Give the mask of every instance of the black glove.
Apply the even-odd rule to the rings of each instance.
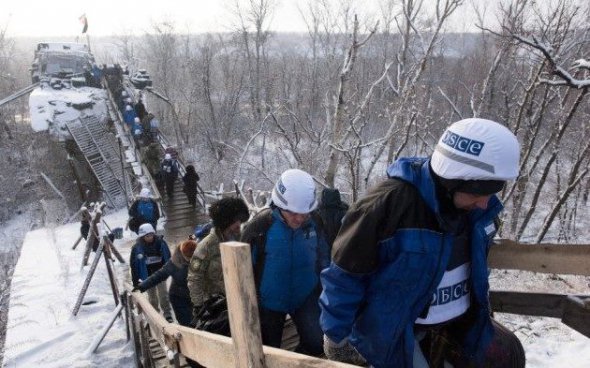
[[[336,343],[331,340],[324,334],[324,352],[327,358],[331,360],[363,366],[367,366],[367,362],[349,342],[347,338],[346,338],[339,343]]]

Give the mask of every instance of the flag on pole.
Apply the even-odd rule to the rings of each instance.
[[[79,17],[80,22],[83,24],[82,34],[86,33],[86,32],[88,28],[88,23],[87,19],[86,14],[84,14]]]

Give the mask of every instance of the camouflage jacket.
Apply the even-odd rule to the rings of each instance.
[[[225,294],[220,251],[220,240],[214,228],[201,242],[199,242],[190,262],[187,279],[190,296],[193,306],[200,306],[213,294],[220,293]]]

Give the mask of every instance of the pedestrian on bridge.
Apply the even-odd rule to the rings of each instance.
[[[439,140],[430,158],[400,158],[387,169],[388,179],[374,187],[347,212],[332,249],[332,263],[321,275],[323,290],[320,300],[325,355],[330,359],[357,364],[369,364],[374,368],[397,367],[441,367],[448,362],[454,367],[488,367],[519,368],[525,365],[524,349],[516,336],[491,318],[487,258],[488,251],[498,228],[498,215],[503,207],[496,195],[511,180],[518,176],[520,146],[515,135],[505,127],[493,121],[474,118],[459,121],[449,126]]]
[[[188,267],[192,256],[196,248],[197,242],[193,234],[188,239],[180,243],[174,250],[170,259],[164,265],[164,266],[139,284],[133,291],[138,290],[144,292],[165,283],[168,278],[173,277],[168,291],[168,297],[178,323],[183,326],[191,327],[192,315],[193,308],[188,289],[187,282]],[[198,368],[202,366],[192,360],[185,358],[190,368]]]
[[[193,165],[186,165],[186,173],[182,178],[184,186],[183,187],[183,191],[186,195],[189,202],[193,209],[196,208],[197,183],[200,179]]]
[[[123,119],[126,124],[127,125],[129,130],[132,132],[132,127],[134,123],[136,116],[135,112],[133,108],[130,104],[126,104],[125,106],[125,110],[123,112]]]
[[[151,191],[147,188],[142,188],[138,197],[132,204],[128,212],[130,217],[128,222],[130,230],[138,234],[140,224],[149,223],[155,230],[157,227],[157,222],[160,217],[160,214],[158,204],[152,199]]]
[[[141,124],[140,119],[136,117],[132,126],[132,135],[134,140],[135,146],[140,149],[143,145],[143,128]]]
[[[187,278],[190,295],[193,305],[193,317],[197,318],[197,313],[205,302],[215,294],[225,294],[223,275],[220,251],[220,243],[240,239],[240,225],[249,219],[249,212],[244,200],[237,198],[223,198],[211,204],[209,214],[213,222],[213,227],[207,236],[197,244],[197,248],[191,259]]]
[[[150,223],[144,223],[139,228],[138,235],[136,243],[132,246],[130,258],[130,266],[133,286],[138,289],[141,282],[148,279],[152,275],[163,267],[164,264],[170,260],[170,252],[167,244],[164,240],[162,236],[157,236],[155,230]],[[160,283],[148,290],[148,299],[154,308],[161,311],[168,322],[173,322],[172,315],[165,283]]]
[[[297,329],[299,344],[295,351],[305,354],[316,356],[323,354],[322,341],[323,334],[319,324],[320,311],[318,301],[321,290],[319,275],[321,270],[329,265],[329,255],[328,248],[318,215],[313,212],[318,204],[314,180],[311,175],[304,171],[296,169],[284,171],[276,183],[271,194],[272,200],[271,207],[260,212],[244,227],[242,241],[252,245],[255,281],[259,297],[259,308],[262,340],[264,345],[280,348],[286,315],[290,315]]]
[[[166,262],[162,268],[158,270],[146,279],[139,283],[136,289],[144,292],[166,281],[169,277],[173,278],[168,291],[170,303],[173,309],[178,323],[184,326],[189,326],[192,319],[192,305],[187,284],[188,267],[192,256],[197,246],[197,241],[193,237],[182,242],[175,248],[171,258]]]
[[[169,198],[174,195],[174,185],[179,173],[178,162],[173,158],[171,154],[166,153],[163,161],[160,166],[161,175],[164,180],[166,192]]]

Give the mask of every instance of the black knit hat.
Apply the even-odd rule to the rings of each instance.
[[[490,195],[498,193],[503,189],[506,182],[501,180],[470,180],[448,179],[443,178],[439,176],[438,178],[443,187],[444,187],[451,193],[460,192],[478,195]]]
[[[236,221],[245,222],[249,219],[249,212],[245,202],[241,199],[231,197],[233,198],[223,198],[211,204],[209,210],[209,214],[213,222],[213,225],[217,231],[222,232]]]

